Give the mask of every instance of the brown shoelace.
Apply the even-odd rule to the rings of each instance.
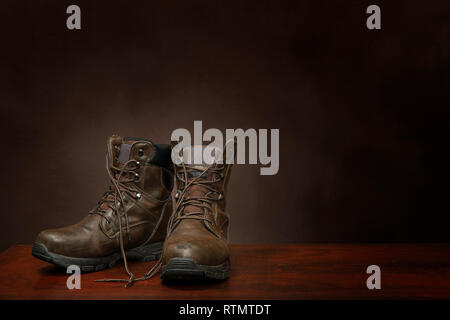
[[[124,262],[125,269],[130,278],[128,279],[100,279],[94,281],[101,282],[126,282],[125,288],[131,286],[134,282],[143,279],[141,278],[135,279],[134,275],[129,268],[127,261],[123,240],[122,216],[126,217],[125,218],[128,237],[130,241],[130,232],[128,218],[127,214],[124,208],[125,203],[124,196],[126,194],[135,199],[137,199],[145,195],[144,191],[139,189],[136,185],[130,183],[135,181],[136,174],[135,170],[139,168],[140,164],[139,161],[133,159],[128,161],[119,168],[114,166],[110,165],[108,156],[106,159],[106,166],[108,174],[113,185],[108,192],[105,193],[98,205],[91,213],[100,215],[106,219],[110,223],[108,219],[104,214],[108,208],[114,211],[117,216],[119,224],[119,242],[122,258]],[[159,226],[162,220],[162,214],[154,230],[147,241],[145,243],[150,242]],[[133,167],[128,168],[132,163]]]
[[[176,195],[177,200],[174,212],[169,221],[168,235],[172,232],[183,219],[188,219],[201,220],[205,222],[213,223],[208,217],[207,212],[212,212],[212,201],[217,201],[222,199],[222,196],[212,185],[222,180],[222,173],[223,167],[217,167],[209,166],[194,178],[188,182],[188,177],[190,172],[194,172],[198,173],[200,170],[194,166],[187,166],[182,162],[183,176],[181,177],[177,176],[177,178],[183,185]],[[186,193],[188,189],[193,187],[198,186],[206,191],[204,195],[200,196],[190,196],[186,197]],[[211,180],[199,179],[206,173],[211,174],[216,173],[218,177]],[[195,207],[201,209],[198,211],[191,211],[187,212],[183,209],[189,206]],[[209,226],[205,223],[205,226],[214,234],[219,237]]]

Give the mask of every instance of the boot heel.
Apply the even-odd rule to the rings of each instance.
[[[141,261],[149,261],[158,260],[160,257],[162,252],[163,242],[155,242],[157,243],[153,243],[143,246],[142,246],[127,250],[126,253],[127,259]]]

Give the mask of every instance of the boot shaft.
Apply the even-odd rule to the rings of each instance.
[[[126,181],[131,184],[133,189],[139,189],[148,195],[159,200],[167,199],[172,190],[173,182],[173,168],[170,155],[171,150],[169,145],[159,144],[154,144],[150,141],[145,139],[129,138],[123,138],[114,134],[108,141],[108,149],[109,169],[113,171],[113,175],[119,173],[123,168],[125,176],[119,181]],[[123,167],[128,163],[127,168]]]

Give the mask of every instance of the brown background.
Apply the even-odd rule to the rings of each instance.
[[[204,128],[280,128],[280,172],[274,176],[259,176],[259,166],[239,166],[235,168],[230,185],[231,243],[343,241],[450,241],[449,158],[449,93],[450,13],[448,1],[375,1],[382,8],[382,31],[370,31],[365,27],[366,9],[372,1],[116,1],[75,1],[82,8],[82,31],[68,31],[65,26],[67,1],[35,1],[11,0],[1,2],[1,73],[2,195],[0,249],[15,243],[30,243],[41,229],[65,225],[79,220],[92,208],[107,186],[104,158],[107,137],[112,134],[150,138],[157,142],[168,142],[172,130],[183,127],[192,130],[194,120],[203,120]]]

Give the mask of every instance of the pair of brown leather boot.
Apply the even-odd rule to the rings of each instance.
[[[86,217],[76,224],[61,228],[41,231],[33,245],[32,253],[35,257],[65,268],[71,265],[78,265],[83,272],[98,271],[113,266],[122,259],[130,279],[105,279],[100,281],[115,281],[126,282],[127,287],[136,281],[148,279],[161,270],[161,278],[165,280],[184,279],[191,280],[214,279],[226,279],[229,274],[229,251],[227,242],[229,217],[225,210],[226,189],[231,171],[231,165],[227,164],[198,165],[172,164],[170,145],[156,144],[144,139],[128,138],[113,135],[108,142],[108,152],[106,162],[107,171],[112,184],[96,206]],[[155,266],[143,276],[135,278],[128,266],[126,259],[144,261],[158,260]]]

